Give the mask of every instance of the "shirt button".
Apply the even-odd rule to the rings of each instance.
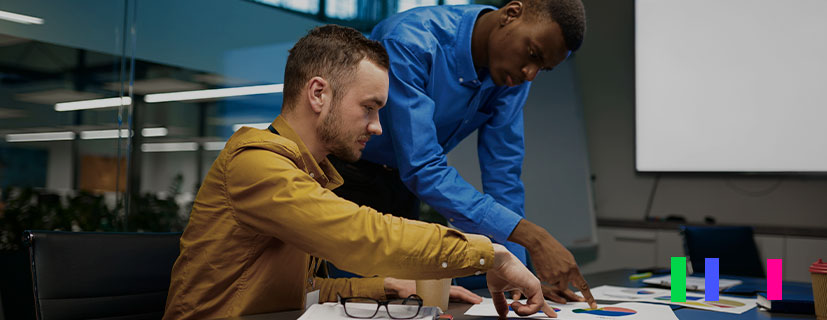
[[[480,260],[480,264],[483,265],[484,265],[485,261],[484,258],[481,258]]]
[[[450,222],[454,222],[454,219],[453,218],[449,218],[449,219]]]
[[[461,83],[465,80],[461,77],[458,79],[460,83]]]
[[[447,268],[448,265],[447,262],[444,262],[441,264],[442,268]]]
[[[314,173],[310,172],[312,173],[309,174],[311,178],[314,178],[315,177]]]

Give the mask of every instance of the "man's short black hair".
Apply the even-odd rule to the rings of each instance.
[[[517,0],[524,4],[527,13],[538,16],[542,18],[549,18],[553,21],[558,23],[561,29],[567,49],[573,52],[579,49],[583,41],[586,27],[586,21],[584,5],[581,0]]]

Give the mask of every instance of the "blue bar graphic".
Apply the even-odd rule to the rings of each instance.
[[[705,301],[719,301],[719,258],[705,258]]]

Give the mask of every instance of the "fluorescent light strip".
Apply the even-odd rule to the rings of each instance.
[[[226,142],[220,141],[216,142],[207,142],[203,143],[203,146],[204,150],[211,151],[219,151],[224,149]]]
[[[262,85],[231,88],[213,89],[188,91],[152,94],[148,94],[144,97],[144,101],[148,103],[153,103],[177,101],[195,100],[219,98],[238,96],[264,94],[275,93],[279,93],[283,91],[283,84],[274,84],[270,85]]]
[[[101,139],[105,139],[118,138],[118,132],[117,128],[112,130],[98,130],[82,131],[80,134],[81,139],[86,140]],[[121,137],[127,137],[129,133],[129,129],[120,129]]]
[[[110,130],[98,130],[82,131],[80,135],[82,140],[103,139],[110,139],[119,137],[117,129],[112,129]],[[146,128],[142,129],[142,137],[160,137],[168,135],[168,130],[162,126],[157,128]],[[120,137],[127,137],[129,133],[129,129],[120,129]]]
[[[245,126],[260,129],[264,129],[268,128],[271,123],[267,122],[269,123],[244,123],[234,124],[232,127],[234,132],[239,130],[240,128]]]
[[[10,134],[6,134],[6,142],[25,142],[46,141],[50,141],[73,140],[75,136],[74,132],[68,131],[61,132],[52,132],[32,133]]]
[[[0,11],[0,19],[23,24],[44,24],[44,20],[40,18],[13,13],[4,11]]]
[[[182,142],[180,143],[143,143],[141,146],[141,150],[144,152],[166,152],[189,151],[196,151],[198,148],[198,144],[195,142]]]
[[[164,127],[158,127],[154,128],[143,128],[142,131],[142,136],[145,137],[162,137],[167,135],[168,133],[168,129]]]
[[[130,97],[117,97],[113,98],[109,98],[88,100],[69,102],[64,102],[55,104],[55,111],[69,111],[104,108],[111,107],[117,107],[123,105],[129,105],[133,102]]]

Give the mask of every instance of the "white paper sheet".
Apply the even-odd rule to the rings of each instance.
[[[743,298],[720,295],[718,301],[705,301],[703,294],[693,293],[686,292],[686,302],[671,302],[671,292],[669,289],[649,288],[634,288],[611,286],[603,285],[590,290],[594,297],[599,300],[620,301],[631,301],[648,302],[677,305],[691,308],[707,310],[727,313],[740,314],[750,310],[756,307],[757,298]]]
[[[342,304],[334,302],[330,302],[322,304],[314,304],[303,313],[299,320],[353,320],[354,318],[348,317],[345,312]],[[423,319],[432,320],[437,313],[438,308],[434,307],[422,307],[418,315],[414,319]],[[386,307],[381,307],[376,315],[373,319],[390,319],[385,308]],[[376,305],[370,304],[372,305],[364,305],[364,308],[374,309]],[[363,304],[353,304],[353,307],[358,307]],[[348,303],[348,308],[351,308],[351,303]]]
[[[557,313],[557,318],[553,319],[564,320],[597,319],[640,320],[676,320],[678,319],[669,306],[641,303],[621,303],[610,305],[599,305],[597,310],[590,309],[587,303],[583,302],[576,303],[560,304],[549,301],[546,302],[554,308]],[[494,317],[498,316],[491,298],[483,298],[483,302],[473,306],[464,314],[468,316],[475,316]],[[523,317],[518,316],[514,311],[509,311],[507,318],[551,319],[541,312]],[[506,301],[510,304],[513,301],[509,299]],[[525,299],[521,300],[525,304]]]
[[[686,278],[686,289],[689,291],[705,291],[705,277],[700,277],[690,276]],[[666,275],[664,276],[655,277],[643,280],[644,283],[667,287],[671,287],[671,275]],[[719,291],[721,291],[741,284],[742,280],[723,279],[719,279]]]

